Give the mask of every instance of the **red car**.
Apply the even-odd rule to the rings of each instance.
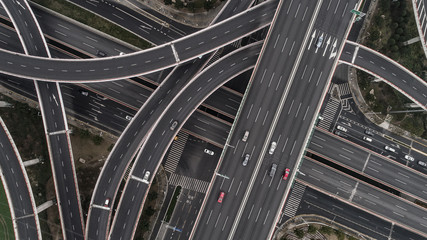
[[[218,203],[222,203],[223,199],[225,195],[225,192],[220,192],[219,198],[218,199]]]
[[[290,169],[288,168],[287,168],[284,173],[283,178],[283,180],[287,180],[289,173],[290,173]]]

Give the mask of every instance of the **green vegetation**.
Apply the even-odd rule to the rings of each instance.
[[[0,237],[1,239],[10,240],[14,239],[14,235],[12,219],[10,211],[10,207],[9,207],[5,191],[2,184],[0,184]]]
[[[311,234],[312,234],[316,233],[317,229],[314,225],[309,225],[307,232]]]
[[[323,234],[331,235],[333,233],[333,229],[329,226],[323,226],[318,230]]]
[[[344,240],[346,238],[346,234],[342,231],[338,229],[335,229],[334,232],[338,239],[339,240]]]
[[[427,62],[420,42],[405,46],[403,43],[408,40],[418,36],[418,34],[411,4],[409,1],[402,0],[398,1],[379,0],[377,7],[362,43],[386,55],[395,60],[425,80],[425,71],[427,68]],[[392,115],[392,119],[391,123],[399,126],[417,136],[423,137],[427,137],[426,124],[427,126],[427,118],[421,113],[392,113],[396,111],[408,110],[405,104],[412,103],[409,99],[384,82],[371,82],[375,79],[368,74],[361,71],[357,71],[359,86],[365,100],[370,107],[372,111],[382,114],[383,119],[387,113]]]
[[[411,4],[409,1],[402,0],[398,1],[383,0],[379,0],[375,14],[372,20],[363,43],[369,47],[375,49],[399,62],[419,76],[423,78],[423,72],[427,66],[422,46],[419,42],[407,46],[403,46],[403,42],[418,36],[416,25]]]
[[[69,2],[65,0],[34,0],[34,2],[39,4],[52,10],[75,20],[96,29],[114,37],[123,41],[131,44],[141,49],[151,48],[151,44],[132,33],[92,13]]]
[[[295,235],[300,239],[302,239],[305,235],[305,233],[303,229],[299,228],[295,228],[294,231]]]
[[[175,207],[176,203],[178,199],[178,197],[181,191],[181,186],[177,186],[175,189],[174,193],[168,208],[165,219],[165,222],[169,222]]]
[[[95,145],[100,145],[104,140],[100,135],[96,135],[92,134],[86,129],[74,128],[72,134],[78,135],[80,138],[84,139],[88,139],[90,138]],[[112,149],[113,145],[111,145],[111,149],[109,149],[109,151]]]

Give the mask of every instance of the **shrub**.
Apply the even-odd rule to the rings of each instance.
[[[299,239],[303,238],[305,234],[304,230],[303,230],[299,228],[297,229],[298,228],[294,229],[295,236],[296,235]]]
[[[311,225],[309,225],[308,230],[307,232],[311,234],[314,234],[317,230],[317,228],[315,226]]]
[[[333,229],[331,227],[327,226],[322,226],[319,231],[323,234],[331,235],[333,231]]]

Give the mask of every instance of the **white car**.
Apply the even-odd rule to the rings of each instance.
[[[385,148],[385,150],[395,153],[397,151],[395,149],[391,147],[386,145]]]
[[[269,154],[272,155],[274,152],[276,148],[277,144],[277,143],[273,141],[272,143],[271,141],[271,145],[269,150]]]
[[[143,182],[147,183],[148,184],[149,183],[150,171],[146,171],[144,177],[143,178]]]
[[[208,149],[204,149],[204,153],[205,153],[212,156],[214,155],[214,152],[213,151]]]
[[[364,135],[363,140],[364,140],[368,142],[372,142],[372,138],[365,136]]]
[[[128,115],[127,114],[125,118],[127,119],[125,120],[131,121],[133,117],[132,117]]]
[[[347,132],[348,130],[344,127],[339,125],[338,124],[336,128],[341,131],[343,132]]]
[[[407,155],[404,156],[404,157],[406,160],[413,161],[415,160],[413,156]]]

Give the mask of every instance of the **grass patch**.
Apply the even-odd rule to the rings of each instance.
[[[3,239],[7,240],[11,240],[15,238],[14,235],[12,219],[10,211],[10,207],[9,207],[5,191],[2,184],[0,184],[0,238]]]
[[[177,202],[178,197],[181,191],[181,186],[177,186],[175,189],[174,193],[168,208],[166,215],[165,222],[169,222],[171,218],[173,212],[176,204]]]
[[[65,0],[33,0],[33,2],[37,3],[43,6],[68,17],[105,33],[123,41],[133,45],[141,49],[146,49],[151,47],[151,44],[125,29],[120,27],[113,23],[88,11]]]

